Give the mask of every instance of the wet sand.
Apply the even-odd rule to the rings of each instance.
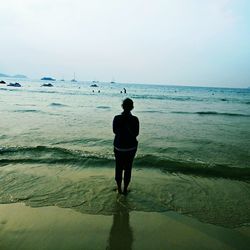
[[[118,197],[116,207],[116,211],[113,216],[107,215],[94,215],[84,214],[68,208],[48,207],[31,208],[20,203],[0,205],[0,249],[9,250],[27,250],[34,249],[38,250],[42,249],[47,250],[58,249],[62,250],[71,249],[96,249],[132,249],[136,250],[169,249],[248,249],[250,242],[250,227],[245,226],[240,228],[230,229],[199,222],[198,220],[173,212],[158,213],[152,212],[129,212],[120,200],[125,197]]]

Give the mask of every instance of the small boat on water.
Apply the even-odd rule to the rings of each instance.
[[[116,83],[114,77],[111,78],[113,79],[109,82],[112,84]]]
[[[77,82],[77,80],[75,78],[75,71],[74,73],[74,78],[70,81],[73,82]]]

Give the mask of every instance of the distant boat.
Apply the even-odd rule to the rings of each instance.
[[[70,81],[73,82],[77,82],[77,80],[75,78],[75,71],[74,73],[74,78]]]
[[[113,77],[112,80],[109,82],[112,84],[116,83]]]

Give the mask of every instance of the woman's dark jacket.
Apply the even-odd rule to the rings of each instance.
[[[138,142],[136,138],[139,134],[139,121],[137,117],[132,115],[130,112],[128,113],[123,112],[121,115],[118,115],[114,117],[113,124],[113,131],[115,135],[114,142],[114,147],[117,149],[124,149],[137,148]]]

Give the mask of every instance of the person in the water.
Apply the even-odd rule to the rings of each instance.
[[[113,131],[115,135],[114,142],[114,151],[116,162],[115,174],[115,178],[117,185],[118,192],[122,194],[122,183],[123,169],[124,171],[124,186],[123,193],[127,194],[128,190],[128,186],[130,182],[131,178],[131,174],[133,161],[137,150],[138,142],[136,138],[139,134],[139,121],[137,117],[131,114],[131,111],[134,107],[133,102],[130,98],[126,98],[122,104],[123,111],[120,115],[116,115],[113,120]]]

